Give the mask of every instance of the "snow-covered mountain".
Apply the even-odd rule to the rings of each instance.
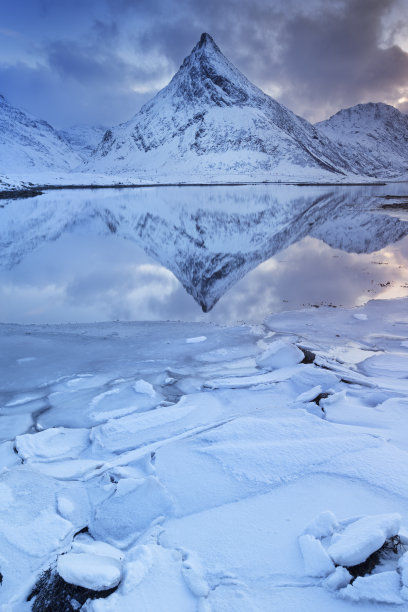
[[[85,159],[88,157],[99,144],[106,131],[106,127],[99,125],[93,125],[89,126],[85,125],[76,125],[64,130],[59,130],[59,135],[68,142],[71,148]]]
[[[343,148],[344,156],[348,158],[350,164],[356,172],[370,176],[387,177],[394,177],[408,173],[408,117],[392,106],[382,103],[367,103],[354,106],[340,111],[327,120],[317,123],[316,127],[328,138]]]
[[[12,173],[24,175],[51,170],[61,170],[68,171],[79,165],[82,161],[65,140],[61,138],[57,131],[45,121],[37,119],[31,115],[10,105],[2,95],[0,95],[0,174]]]
[[[136,177],[150,176],[171,177],[179,180],[191,176],[221,180],[229,176],[271,180],[294,176],[303,177],[319,176],[333,179],[351,171],[338,146],[332,143],[307,121],[299,117],[256,87],[231,64],[208,34],[204,34],[171,81],[129,121],[106,132],[88,167],[101,172],[130,174]]]
[[[391,106],[380,103],[361,104],[339,112],[328,120],[313,125],[299,117],[255,86],[224,56],[210,35],[203,34],[172,80],[129,121],[107,131],[101,126],[77,126],[59,133],[48,124],[10,105],[0,95],[0,184],[18,186],[29,181],[39,184],[97,184],[163,182],[290,181],[319,181],[358,180],[362,177],[390,178],[408,175],[408,117]]]

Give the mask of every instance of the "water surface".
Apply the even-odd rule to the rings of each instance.
[[[4,322],[39,323],[44,322],[88,322],[104,320],[204,320],[226,323],[241,321],[261,322],[268,313],[308,306],[357,306],[372,298],[387,298],[408,295],[408,219],[402,209],[382,209],[385,195],[408,195],[408,184],[394,184],[385,186],[347,187],[266,185],[227,187],[169,187],[165,188],[51,191],[35,198],[7,201],[0,211],[0,320]]]

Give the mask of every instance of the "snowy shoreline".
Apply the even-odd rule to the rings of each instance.
[[[408,540],[408,451],[406,413],[408,406],[408,303],[408,299],[372,300],[363,307],[346,310],[325,308],[282,313],[268,317],[262,326],[219,327],[211,324],[170,322],[37,325],[0,324],[1,401],[0,488],[0,610],[53,610],[52,597],[88,598],[101,590],[107,597],[87,600],[83,610],[203,611],[229,609],[236,611],[353,610],[357,600],[360,610],[388,610],[391,603],[407,606],[407,565],[404,555]],[[370,575],[352,579],[348,567],[381,547],[387,539],[397,538],[396,552],[387,549]]]
[[[173,182],[169,183],[165,182],[139,183],[122,183],[100,184],[96,183],[86,184],[63,184],[59,185],[47,184],[35,184],[29,183],[31,187],[25,187],[26,183],[22,180],[20,185],[16,184],[11,184],[5,189],[0,190],[0,199],[15,199],[38,196],[47,191],[57,190],[96,189],[132,189],[163,187],[230,187],[254,185],[292,185],[304,187],[346,186],[383,186],[398,182],[407,182],[402,179],[398,181],[377,181],[367,180],[367,182],[358,181],[356,182],[315,182],[312,180],[308,182],[300,181],[240,181],[224,182]]]

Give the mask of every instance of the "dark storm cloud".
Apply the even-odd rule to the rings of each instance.
[[[127,119],[171,77],[204,31],[210,32],[226,56],[256,84],[297,112],[313,120],[322,119],[342,107],[371,100],[404,105],[404,97],[408,97],[408,54],[395,43],[406,29],[408,6],[405,0],[310,0],[306,2],[299,0],[224,0],[95,0],[59,0],[18,0],[3,11],[0,33],[0,45],[3,61],[0,65],[0,90],[11,102],[47,119],[59,127],[77,122],[114,124]]]
[[[319,114],[334,111],[341,107],[369,101],[394,101],[400,97],[400,88],[408,85],[408,54],[395,44],[385,49],[380,46],[382,35],[382,20],[395,4],[394,0],[372,0],[368,3],[361,0],[350,0],[344,3],[341,11],[335,10],[321,14],[318,18],[305,15],[294,16],[288,22],[281,33],[282,52],[279,59],[280,79],[285,91],[284,97],[287,102],[309,116],[314,114],[313,109]]]

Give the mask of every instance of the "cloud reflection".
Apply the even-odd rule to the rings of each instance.
[[[38,198],[8,204],[0,213],[0,262],[5,269],[0,270],[0,320],[7,322],[90,322],[100,320],[203,320],[226,323],[242,320],[258,322],[271,312],[320,304],[352,306],[378,295],[404,295],[408,293],[408,239],[399,240],[408,230],[408,223],[370,208],[381,193],[392,188],[313,188],[252,186],[248,188],[117,190],[49,193]],[[210,312],[203,314],[199,304],[207,305]]]

